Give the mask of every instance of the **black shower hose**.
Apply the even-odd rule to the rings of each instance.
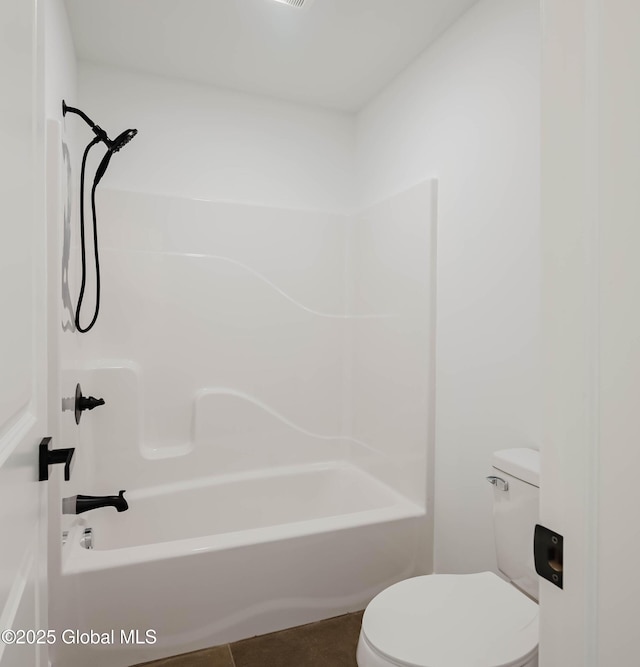
[[[92,329],[97,319],[100,306],[100,269],[98,244],[97,219],[95,201],[95,194],[97,183],[95,180],[91,192],[91,201],[93,228],[95,268],[96,274],[96,289],[95,308],[93,316],[87,327],[82,327],[80,323],[80,313],[84,297],[86,282],[86,260],[84,206],[84,187],[86,163],[89,151],[96,144],[101,140],[97,137],[87,145],[83,155],[81,170],[80,187],[80,225],[81,247],[81,284],[75,314],[75,325],[77,330],[81,333],[85,333]]]

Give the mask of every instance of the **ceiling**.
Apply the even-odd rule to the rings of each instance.
[[[308,0],[301,10],[270,0],[65,0],[79,59],[203,83],[346,111],[357,111],[382,89],[440,34],[477,0]]]

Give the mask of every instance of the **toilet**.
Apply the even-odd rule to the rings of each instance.
[[[487,479],[493,486],[493,514],[498,568],[508,581],[491,572],[458,575],[436,574],[415,577],[400,582],[382,591],[370,602],[365,611],[357,649],[358,667],[538,667],[538,586],[533,557],[533,536],[539,510],[539,451],[521,448],[497,451],[493,455],[491,475]]]

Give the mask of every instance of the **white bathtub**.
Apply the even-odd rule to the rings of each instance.
[[[371,598],[389,584],[417,573],[419,547],[426,531],[424,508],[412,503],[372,477],[347,463],[331,463],[283,468],[265,473],[246,473],[128,491],[129,511],[119,514],[109,507],[78,516],[63,551],[63,584],[68,594],[63,616],[67,628],[106,633],[114,630],[114,644],[84,646],[56,644],[55,667],[120,667],[219,644],[364,608]],[[120,630],[138,630],[142,642],[148,629],[156,632],[156,644],[125,645],[120,642]],[[94,531],[94,550],[88,550],[79,545],[83,531],[89,525]]]

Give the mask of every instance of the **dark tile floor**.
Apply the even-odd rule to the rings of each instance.
[[[148,663],[144,663],[144,667],[357,667],[355,656],[363,611],[341,616],[265,635],[259,636],[229,644]]]

